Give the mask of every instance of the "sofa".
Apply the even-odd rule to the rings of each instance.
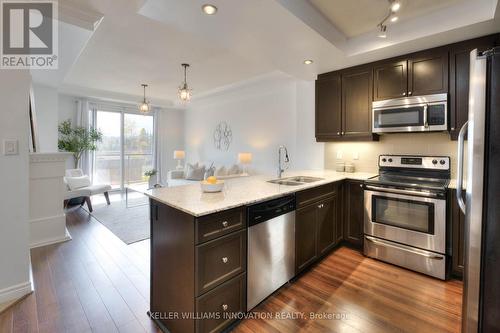
[[[167,186],[170,187],[186,185],[198,183],[203,180],[210,176],[215,176],[219,179],[223,180],[249,176],[249,174],[244,172],[238,165],[234,165],[230,167],[221,166],[216,169],[213,165],[207,169],[204,165],[199,163],[193,164],[187,164],[185,168],[180,170],[173,170],[168,172]],[[190,169],[191,165],[197,167],[200,169],[198,173],[194,172],[194,176]]]

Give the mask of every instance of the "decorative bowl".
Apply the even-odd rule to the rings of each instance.
[[[224,186],[224,181],[222,180],[217,180],[217,182],[215,183],[209,183],[204,180],[205,181],[201,181],[200,185],[203,192],[211,193],[218,192],[222,191],[222,190]]]

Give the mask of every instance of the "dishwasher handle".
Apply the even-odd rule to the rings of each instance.
[[[250,206],[247,209],[247,217],[248,225],[251,226],[264,222],[278,216],[294,211],[296,207],[295,197],[296,196],[292,195],[268,201]]]

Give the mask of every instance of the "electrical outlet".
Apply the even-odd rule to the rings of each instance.
[[[336,158],[338,159],[342,159],[343,157],[343,152],[341,151],[337,151],[337,155]]]
[[[357,152],[353,152],[353,160],[359,160],[359,153]]]
[[[18,144],[18,140],[12,139],[5,139],[3,143],[3,147],[4,155],[18,155],[19,153]]]

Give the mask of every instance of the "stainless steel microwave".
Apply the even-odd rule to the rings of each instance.
[[[386,100],[373,102],[372,107],[373,120],[372,125],[372,133],[409,132],[446,131],[448,126],[447,111],[447,94],[435,94],[433,95],[415,96],[411,97]]]

